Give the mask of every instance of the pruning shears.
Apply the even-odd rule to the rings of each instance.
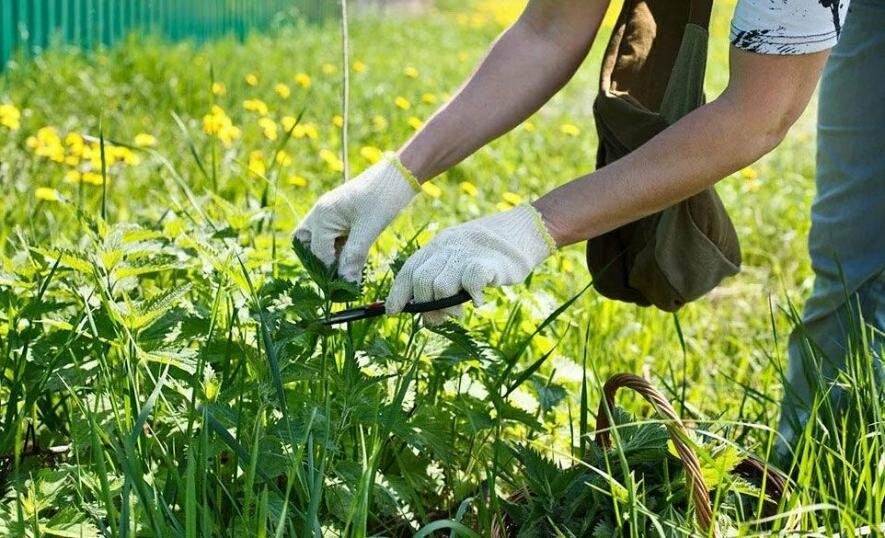
[[[374,303],[337,312],[332,314],[320,323],[329,326],[382,316],[386,314],[385,301],[379,301]],[[470,294],[462,290],[458,294],[445,298],[428,302],[407,304],[403,310],[404,313],[419,314],[448,308],[468,302],[471,298]]]

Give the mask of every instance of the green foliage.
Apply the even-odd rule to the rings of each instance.
[[[671,316],[605,300],[587,290],[582,248],[568,248],[534,272],[530,284],[489,293],[485,307],[468,309],[464,321],[426,329],[417,318],[397,316],[330,328],[315,322],[348,302],[382,300],[401,261],[442,227],[497,210],[507,191],[529,198],[592,169],[595,147],[589,107],[601,46],[568,88],[532,120],[435,181],[440,196],[420,196],[373,248],[363,290],[343,282],[299,245],[289,248],[291,231],[321,193],[342,181],[335,159],[341,150],[339,32],[329,27],[287,28],[240,43],[229,39],[201,46],[133,41],[89,57],[54,48],[34,62],[9,66],[0,82],[0,102],[22,110],[21,130],[0,129],[0,187],[4,203],[0,240],[0,536],[473,536],[485,536],[504,514],[522,523],[522,535],[619,536],[641,528],[649,535],[692,535],[693,523],[680,466],[666,447],[663,428],[621,417],[615,454],[593,448],[588,408],[599,399],[597,387],[612,373],[648,371],[686,418],[700,423],[701,459],[717,513],[740,534],[759,530],[749,521],[778,512],[769,530],[822,528],[846,532],[883,522],[883,421],[875,388],[864,368],[874,350],[857,353],[859,366],[839,381],[851,397],[849,414],[824,406],[802,439],[791,496],[773,510],[756,488],[728,473],[743,453],[724,439],[767,456],[772,450],[780,395],[783,337],[792,323],[768,297],[807,292],[810,270],[803,254],[813,161],[812,118],[806,117],[774,155],[723,182],[720,191],[743,237],[746,270],[708,298],[679,312],[679,333]],[[354,171],[370,165],[373,150],[394,149],[413,133],[408,118],[426,118],[459,84],[501,29],[490,9],[458,3],[459,13],[436,12],[412,19],[364,14],[351,25],[351,57],[367,67],[351,73],[350,156]],[[728,9],[715,12],[709,95],[726,85]],[[242,132],[229,146],[200,128],[216,104]],[[56,129],[67,163],[40,155],[31,146],[44,126]],[[100,185],[67,174],[105,169]],[[242,108],[250,98],[266,101],[266,117]],[[260,119],[277,122],[277,140],[268,140]],[[524,503],[505,500],[522,487],[534,492]],[[564,122],[581,126],[582,137],[562,136]],[[77,136],[95,153],[74,158]],[[139,132],[156,137],[157,146],[137,147]],[[294,82],[301,71],[313,80],[309,89]],[[408,112],[393,105],[398,95],[411,101]],[[643,405],[625,398],[624,408],[639,413]],[[290,87],[289,99],[274,91],[277,83]],[[407,65],[420,71],[416,79],[402,74]],[[317,137],[295,131],[311,126]]]
[[[658,529],[674,529],[686,524],[686,515],[691,513],[685,475],[680,461],[669,449],[669,434],[662,424],[655,422],[637,422],[630,414],[617,407],[612,412],[619,444],[605,451],[592,444],[587,457],[565,468],[531,448],[523,445],[515,448],[514,453],[521,466],[519,477],[522,488],[519,497],[504,502],[508,514],[521,536],[576,536],[655,535]],[[718,499],[718,524],[723,528],[736,528],[742,516],[735,508],[742,492],[759,497],[759,491],[731,474],[742,459],[741,453],[722,443],[704,443],[696,448],[703,459],[703,472],[708,486],[724,495]],[[625,518],[632,488],[641,489],[641,507],[638,520]],[[626,475],[620,461],[626,461]]]

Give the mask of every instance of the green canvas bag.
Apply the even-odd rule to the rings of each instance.
[[[597,167],[605,166],[634,150],[680,118],[704,103],[703,84],[706,61],[709,19],[713,0],[625,0],[603,60],[599,93],[594,103],[594,115],[599,136]],[[741,260],[740,246],[734,227],[715,189],[710,188],[663,211],[623,226],[587,242],[587,262],[597,290],[604,296],[645,306],[653,305],[665,311],[674,311],[709,292],[725,278],[739,272]]]

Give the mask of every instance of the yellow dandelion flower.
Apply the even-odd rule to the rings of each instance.
[[[299,124],[294,126],[292,130],[292,136],[295,138],[301,138],[318,139],[318,130],[316,125],[312,123],[305,123],[303,124]]]
[[[48,126],[38,130],[35,136],[29,137],[26,141],[26,145],[34,151],[35,155],[46,158],[59,163],[63,163],[65,159],[65,149],[58,133],[54,127]]]
[[[219,132],[217,136],[224,146],[228,148],[232,146],[233,141],[241,137],[241,132],[239,128],[229,124],[223,127]]]
[[[67,155],[64,160],[64,164],[68,165],[69,166],[76,166],[80,164],[81,160],[80,156],[76,155]]]
[[[279,150],[276,154],[275,158],[275,162],[281,166],[289,166],[293,160],[290,154],[283,150]]]
[[[134,142],[136,146],[141,147],[151,147],[157,145],[157,139],[153,135],[145,133],[138,133],[134,138]]]
[[[37,200],[43,201],[47,201],[56,202],[60,200],[60,195],[57,190],[47,187],[40,187],[35,190],[35,196]]]
[[[104,180],[103,176],[99,173],[89,171],[91,172],[84,172],[81,177],[81,182],[89,184],[99,186],[103,184]]]
[[[225,147],[231,147],[233,140],[239,138],[241,134],[240,129],[234,126],[231,120],[220,106],[215,105],[211,108],[211,112],[203,117],[203,130],[206,134],[215,136],[222,142]]]
[[[534,123],[530,121],[525,121],[522,126],[525,131],[529,132],[533,132],[537,129]]]
[[[284,116],[281,120],[281,124],[284,131],[288,132],[292,131],[296,124],[297,123],[297,119],[291,116]]]
[[[428,104],[432,104],[436,103],[438,99],[436,95],[432,93],[424,93],[421,98],[422,102]]]
[[[321,160],[325,162],[330,170],[334,172],[339,172],[343,171],[344,167],[344,163],[340,159],[335,153],[325,148],[320,150],[319,155]]]
[[[207,114],[203,116],[203,132],[209,135],[213,135],[217,134],[220,128],[220,122],[218,116],[214,114]]]
[[[265,137],[269,140],[273,141],[277,140],[278,136],[278,127],[275,121],[267,117],[263,117],[258,120],[258,125],[262,130]]]
[[[353,70],[358,73],[362,73],[366,71],[367,67],[365,63],[359,60],[358,60],[353,63]]]
[[[496,208],[500,211],[506,211],[515,207],[505,201],[501,201],[496,204]]]
[[[57,131],[54,127],[50,126],[41,128],[37,132],[37,139],[42,142],[48,144],[60,144],[61,140]]]
[[[257,85],[259,81],[257,74],[253,73],[250,73],[245,76],[245,81],[249,86],[253,86],[253,87]]]
[[[21,124],[21,112],[14,105],[8,104],[0,104],[0,125],[12,131],[20,130]]]
[[[460,183],[460,187],[463,192],[469,196],[474,197],[478,196],[478,190],[476,186],[472,183],[468,181],[463,181]]]
[[[467,52],[460,52],[457,54],[457,58],[459,62],[464,63],[468,61],[470,56]]]
[[[379,115],[375,115],[372,119],[372,123],[375,130],[379,131],[383,131],[387,129],[388,125],[387,120],[383,117]]]
[[[374,146],[363,146],[360,150],[360,155],[370,163],[374,164],[380,161],[383,156],[383,152],[378,148]]]
[[[65,137],[64,142],[73,153],[76,148],[79,154],[82,154],[83,149],[85,146],[85,141],[81,135],[75,132],[70,132]]]
[[[274,86],[274,90],[282,99],[288,99],[291,94],[291,90],[288,85],[282,83],[278,83]]]
[[[562,262],[561,264],[563,272],[570,274],[574,272],[574,265],[572,261],[570,259],[566,258],[562,258]]]
[[[249,173],[258,176],[264,176],[267,170],[263,155],[261,151],[253,151],[249,153],[248,168]]]
[[[503,193],[502,197],[504,201],[513,206],[519,205],[524,202],[524,198],[520,195],[509,191]]]
[[[302,72],[295,75],[294,79],[297,84],[303,88],[307,89],[311,87],[312,82],[311,77],[307,74]]]
[[[244,100],[243,105],[244,109],[248,111],[255,112],[262,116],[266,116],[269,111],[268,107],[265,102],[259,99],[249,99],[245,101]]]
[[[344,123],[344,118],[340,115],[335,114],[332,119],[332,122],[334,126],[339,128],[343,127]]]
[[[422,183],[422,191],[429,196],[433,198],[438,198],[442,195],[442,190],[434,184],[429,182]]]
[[[288,183],[297,187],[306,187],[308,184],[308,180],[301,176],[296,174],[289,177],[287,181]]]
[[[411,108],[411,104],[409,100],[401,96],[397,96],[394,101],[394,104],[399,108],[403,110],[408,110]]]
[[[420,129],[423,125],[423,121],[418,118],[414,116],[412,116],[408,118],[407,122],[412,128],[416,130]]]
[[[141,163],[141,158],[139,155],[125,147],[114,147],[113,151],[115,159],[121,161],[127,165],[132,166],[136,166]]]
[[[215,135],[219,133],[225,123],[230,121],[225,112],[221,107],[214,105],[209,114],[204,115],[203,120],[203,131],[209,135]]]
[[[406,77],[414,79],[418,77],[419,75],[419,70],[412,66],[408,66],[403,69],[403,73]]]
[[[750,180],[754,180],[759,177],[759,173],[755,168],[751,167],[746,167],[739,172],[745,179]]]
[[[75,184],[81,182],[82,176],[80,172],[76,170],[68,170],[64,176],[64,181],[67,183],[71,183]]]
[[[560,126],[560,132],[568,136],[576,137],[580,135],[581,131],[579,127],[573,124],[566,123],[561,125]]]
[[[324,74],[329,75],[333,74],[337,71],[337,67],[335,65],[328,63],[324,63],[326,64],[323,64],[321,69]]]
[[[227,92],[225,84],[220,82],[213,82],[211,88],[212,93],[216,96],[224,96]]]

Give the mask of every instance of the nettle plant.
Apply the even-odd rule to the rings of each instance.
[[[256,245],[268,243],[263,211],[241,219],[209,195],[199,200],[189,192],[190,208],[183,203],[154,222],[113,224],[65,202],[55,214],[59,221],[79,230],[77,244],[65,249],[31,243],[23,234],[11,239],[17,255],[3,258],[0,288],[2,355],[0,446],[0,534],[204,536],[213,535],[412,535],[432,522],[467,533],[490,528],[497,514],[499,475],[513,476],[518,464],[506,440],[542,432],[541,418],[564,400],[566,390],[537,373],[552,351],[523,365],[533,334],[520,334],[521,309],[514,305],[493,346],[491,334],[479,335],[453,323],[426,330],[417,317],[401,316],[330,328],[319,322],[341,302],[371,299],[384,296],[386,282],[361,290],[339,279],[305,249],[295,245],[299,260]],[[533,414],[513,405],[508,397],[525,384],[538,394],[542,406]],[[546,330],[572,301],[553,312],[535,331]]]
[[[565,467],[532,447],[521,445],[513,449],[520,466],[514,481],[524,487],[503,501],[505,517],[496,536],[591,536],[595,538],[626,536],[687,536],[700,531],[695,524],[695,510],[685,468],[663,422],[640,420],[619,407],[610,409],[613,426],[610,432],[616,440],[614,447],[604,448],[589,442],[581,459]],[[686,440],[698,458],[703,481],[712,493],[714,509],[713,526],[717,535],[738,533],[741,525],[771,514],[780,499],[767,498],[759,483],[771,490],[773,477],[741,475],[740,469],[747,454],[720,437],[692,435]]]
[[[189,207],[181,203],[154,222],[112,224],[65,202],[54,218],[80,231],[75,246],[65,249],[31,243],[22,233],[12,239],[17,255],[4,258],[0,280],[0,336],[2,340],[0,391],[0,534],[203,536],[427,535],[442,529],[465,536],[488,535],[496,529],[523,536],[618,535],[628,531],[691,533],[685,480],[660,424],[633,425],[616,410],[623,430],[610,450],[595,449],[589,441],[587,378],[584,374],[578,432],[569,439],[573,452],[557,463],[532,449],[551,434],[544,426],[569,395],[545,366],[556,346],[541,353],[531,345],[541,332],[554,334],[557,320],[584,291],[559,306],[531,331],[524,331],[521,305],[512,303],[495,329],[479,323],[473,331],[453,322],[425,328],[419,318],[405,315],[361,321],[333,328],[321,322],[342,303],[383,298],[389,277],[358,290],[296,242],[293,256],[275,248],[267,223],[273,213],[260,209],[238,210],[210,195],[200,200],[188,192]],[[698,443],[697,448],[719,511],[727,525],[763,506],[751,486],[727,476],[736,463],[735,451],[720,443]],[[539,406],[532,413],[512,403],[517,390],[536,395]],[[755,495],[757,509],[745,509],[733,494]],[[416,245],[412,240],[393,264],[394,272]]]

